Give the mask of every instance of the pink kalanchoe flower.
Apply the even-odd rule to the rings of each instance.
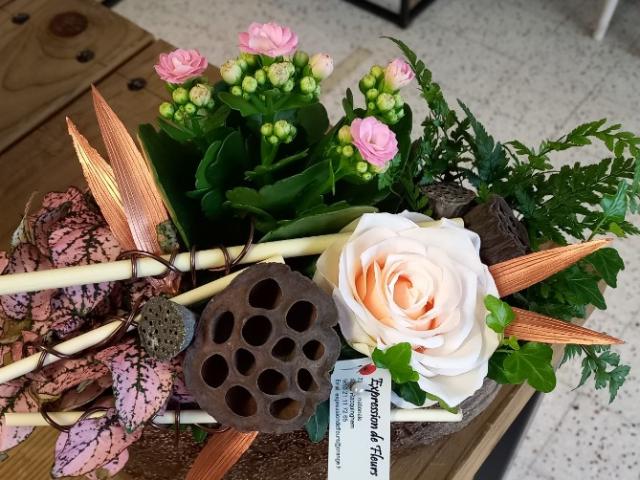
[[[271,57],[291,55],[295,52],[298,42],[298,37],[294,32],[287,27],[272,22],[262,24],[254,22],[249,25],[248,31],[240,33],[238,37],[240,50],[245,53],[265,55]]]
[[[363,158],[372,165],[383,168],[398,153],[398,146],[395,134],[388,126],[374,117],[370,116],[363,119],[356,119],[351,123],[350,131],[352,138],[352,142],[356,147]]]
[[[204,72],[208,65],[207,59],[194,49],[188,50],[178,49],[172,52],[160,54],[158,62],[154,67],[160,78],[165,81],[174,84],[181,84],[192,78],[199,76]]]
[[[384,82],[386,87],[391,91],[396,91],[410,83],[414,79],[415,75],[409,64],[400,58],[396,58],[387,65],[384,72]]]

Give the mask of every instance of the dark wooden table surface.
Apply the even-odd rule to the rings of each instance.
[[[172,47],[92,0],[0,0],[0,94],[0,206],[0,245],[7,246],[13,230],[19,222],[31,193],[65,189],[69,185],[84,185],[81,171],[66,130],[65,116],[70,116],[82,132],[97,149],[103,150],[89,95],[89,87],[93,82],[133,133],[139,123],[152,121],[156,117],[157,106],[165,97],[165,90],[152,68],[158,54]],[[470,479],[517,416],[533,393],[528,386],[503,388],[491,406],[467,428],[458,433],[407,456],[393,459],[392,477],[407,480]],[[41,428],[30,439],[10,452],[10,458],[0,464],[0,480],[48,480],[53,457],[53,446],[57,433],[51,429]],[[128,88],[132,79],[145,79],[146,85],[139,90]],[[125,475],[119,475],[121,480],[134,480]]]

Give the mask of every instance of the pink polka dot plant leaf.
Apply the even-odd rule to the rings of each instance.
[[[96,419],[85,419],[72,426],[68,433],[62,432],[57,440],[55,450],[55,459],[51,476],[55,478],[85,475],[101,468],[117,470],[126,462],[128,455],[124,453],[129,445],[139,439],[142,433],[141,429],[131,433],[127,433],[121,424],[115,409],[110,409],[104,417]]]
[[[35,427],[12,427],[5,425],[5,421],[4,414],[10,412],[36,412],[40,409],[38,404],[29,393],[29,382],[24,378],[21,378],[0,384],[0,452],[3,452],[17,445],[26,439],[33,431]]]
[[[105,364],[111,370],[113,377],[113,387],[118,417],[128,432],[134,431],[147,421],[163,407],[169,398],[172,392],[174,372],[169,362],[161,362],[150,357],[133,339],[124,343],[108,348],[97,354],[96,358]]]
[[[46,367],[40,372],[33,375],[33,382],[32,389],[37,395],[47,397],[58,397],[64,392],[69,389],[77,386],[84,382],[97,380],[109,374],[108,368],[102,363],[93,358],[90,354],[84,357],[76,359],[62,360]]]

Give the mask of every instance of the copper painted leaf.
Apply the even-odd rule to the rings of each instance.
[[[46,319],[51,314],[51,299],[53,292],[52,290],[45,290],[36,292],[20,293],[0,296],[0,303],[6,315],[15,320],[32,319],[37,321]],[[17,246],[11,254],[9,261],[4,273],[9,274],[27,272],[31,272],[37,270],[44,270],[52,268],[51,262],[33,245],[28,243],[24,243]]]
[[[26,439],[33,431],[35,427],[10,427],[5,425],[4,414],[8,412],[18,412],[25,413],[38,411],[39,407],[37,403],[31,396],[28,389],[30,383],[24,378],[21,378],[0,384],[0,452],[3,452],[17,445]]]
[[[33,389],[38,395],[53,396],[57,396],[61,394],[66,390],[78,385],[88,380],[95,380],[109,373],[107,367],[102,363],[89,356],[77,359],[62,360],[46,367],[42,371],[37,374],[37,377],[33,384]]]
[[[108,463],[100,467],[96,470],[87,474],[86,476],[88,480],[102,480],[106,478],[110,478],[114,476],[121,471],[129,460],[129,455],[128,450],[125,449],[114,459]]]
[[[115,260],[120,252],[120,248],[113,234],[100,217],[93,213],[89,212],[85,214],[79,214],[65,218],[60,225],[49,237],[49,244],[53,262],[56,267],[63,267],[101,263]],[[112,286],[111,282],[74,286],[64,288],[63,291],[75,306],[75,314],[82,316],[87,315],[93,308],[108,296]]]
[[[142,429],[129,434],[125,431],[119,421],[115,409],[110,409],[105,416],[97,419],[87,419],[77,423],[66,433],[61,433],[57,440],[55,450],[55,459],[52,474],[54,478],[85,475],[116,459],[129,445],[139,439]]]
[[[127,431],[132,432],[149,419],[161,409],[171,394],[173,383],[173,371],[169,362],[161,362],[152,358],[140,347],[131,340],[125,343],[108,348],[96,354],[96,358],[106,364],[112,372],[113,378],[113,387],[118,415]]]

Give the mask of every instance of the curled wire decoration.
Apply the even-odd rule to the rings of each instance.
[[[88,409],[79,417],[77,421],[70,425],[62,425],[55,421],[50,415],[45,406],[43,406],[40,411],[43,418],[50,426],[62,432],[69,432],[73,426],[82,421],[85,420],[95,413],[102,412],[106,413],[110,409],[107,407],[102,407],[98,406],[92,407]]]
[[[136,324],[134,320],[140,310],[141,301],[138,300],[126,317],[118,316],[110,316],[111,319],[120,321],[121,323],[113,333],[103,340],[92,346],[90,350],[95,350],[106,347],[121,340],[126,333],[130,326],[135,326]],[[78,352],[74,354],[66,354],[57,350],[55,347],[46,345],[39,345],[35,347],[40,353],[34,372],[38,372],[43,369],[48,355],[52,355],[61,359],[77,359],[87,354],[86,350]]]
[[[142,250],[128,250],[123,252],[118,256],[118,260],[123,260],[128,259],[131,263],[131,273],[130,280],[134,281],[139,279],[138,273],[138,260],[142,258],[149,258],[158,262],[164,266],[166,270],[160,274],[151,278],[160,279],[164,278],[171,273],[175,273],[181,275],[183,272],[175,266],[175,261],[179,250],[175,248],[168,259],[156,254]],[[224,260],[224,265],[209,269],[212,272],[224,272],[227,276],[234,267],[238,265],[247,254],[253,244],[255,232],[255,226],[253,218],[250,223],[249,232],[242,250],[236,257],[232,259],[227,247],[221,244],[217,247],[222,253]],[[189,251],[189,268],[191,283],[194,288],[197,284],[197,264],[196,260],[197,248],[194,244]]]

